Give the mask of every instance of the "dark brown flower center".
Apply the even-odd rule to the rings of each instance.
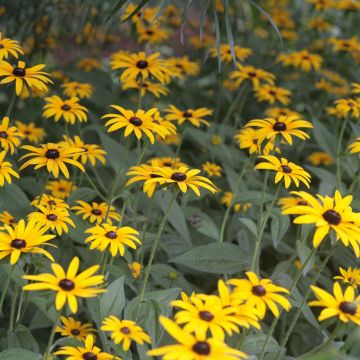
[[[340,303],[339,308],[342,312],[347,314],[354,315],[356,314],[357,309],[357,305],[354,303],[346,301],[344,301]]]
[[[155,33],[151,30],[147,30],[146,33],[148,35],[152,35]]]
[[[292,169],[287,165],[282,165],[281,167],[283,172],[286,173],[291,173],[292,171]]]
[[[250,72],[247,74],[251,77],[255,77],[258,75],[254,72]]]
[[[3,131],[0,131],[0,138],[7,139],[8,137],[8,136],[7,132]]]
[[[21,239],[15,239],[11,241],[11,247],[15,248],[16,249],[21,249],[25,247],[26,247],[26,241]]]
[[[269,93],[270,95],[275,96],[276,94],[277,93],[273,90],[270,90]]]
[[[193,345],[192,350],[196,353],[200,355],[209,355],[211,350],[210,344],[205,341],[198,341]]]
[[[66,291],[70,291],[74,289],[75,287],[75,283],[71,280],[65,278],[65,279],[60,280],[58,284],[62,290]]]
[[[84,353],[82,356],[84,360],[97,360],[97,355],[91,352],[86,352],[88,353]]]
[[[188,111],[184,111],[186,112],[183,112],[183,117],[188,118],[192,117],[192,113]]]
[[[69,111],[71,108],[71,106],[67,104],[63,104],[61,107],[61,109],[65,111]]]
[[[163,165],[167,167],[171,167],[172,165],[172,163],[168,161],[164,162]]]
[[[0,43],[0,49],[4,48],[4,45]]]
[[[26,70],[22,68],[16,67],[13,70],[13,75],[21,77],[24,77],[26,74]]]
[[[46,216],[47,220],[52,221],[56,221],[57,219],[57,215],[53,214],[49,214]]]
[[[186,180],[186,174],[185,174],[181,172],[176,172],[172,174],[171,179],[178,182],[181,182]]]
[[[339,213],[334,210],[330,210],[332,209],[325,211],[322,216],[328,223],[332,225],[336,225],[340,224],[341,220],[341,217]]]
[[[200,319],[202,319],[202,320],[210,322],[212,319],[213,321],[214,316],[211,312],[207,311],[200,311],[199,314]]]
[[[141,126],[142,124],[142,120],[140,118],[133,116],[135,117],[131,117],[129,120],[130,123],[135,126]]]
[[[80,330],[76,329],[72,329],[71,332],[72,335],[77,336],[80,334]]]
[[[298,200],[297,204],[303,206],[307,206],[308,205],[306,201],[304,200]]]
[[[56,206],[56,202],[54,200],[50,200],[49,199],[48,204],[52,206]]]
[[[260,285],[255,285],[257,286],[253,286],[252,291],[253,294],[257,296],[264,296],[266,293],[266,291],[264,287]]]
[[[131,331],[128,327],[124,326],[126,327],[122,327],[120,330],[123,334],[128,335],[132,332]]]
[[[117,233],[114,231],[108,231],[105,235],[107,238],[112,239],[116,239],[117,237]]]
[[[157,178],[162,177],[160,175],[156,174],[150,174],[150,177],[153,178]]]
[[[92,214],[98,216],[102,215],[102,214],[101,210],[97,209],[92,209],[91,212]]]
[[[144,69],[148,67],[148,62],[144,60],[141,60],[137,62],[136,65],[139,69]]]
[[[278,131],[285,131],[287,128],[285,123],[281,122],[275,122],[275,124],[273,126],[273,130]]]
[[[56,159],[60,157],[60,154],[58,150],[56,149],[48,149],[45,154],[45,157],[48,159]]]

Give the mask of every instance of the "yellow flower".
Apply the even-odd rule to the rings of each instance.
[[[61,85],[62,88],[64,88],[64,95],[65,95],[71,98],[77,97],[81,99],[84,98],[90,98],[93,92],[93,86],[90,84],[86,83],[82,83],[75,81],[71,81],[73,82],[67,82]]]
[[[335,101],[335,109],[337,113],[340,117],[344,117],[351,116],[354,118],[359,118],[360,116],[360,100],[356,99],[348,98],[350,99],[339,99]]]
[[[23,135],[15,126],[9,126],[9,117],[4,117],[1,124],[0,125],[0,146],[6,151],[10,150],[10,154],[14,154],[15,148],[19,146],[20,144],[20,138],[24,136]]]
[[[277,59],[277,61],[282,63],[285,66],[291,66],[295,68],[298,68],[304,72],[308,72],[312,70],[319,71],[323,62],[323,58],[319,55],[310,53],[306,50],[300,50],[302,51],[297,51],[287,54],[280,54]]]
[[[353,83],[351,84],[352,88],[352,93],[355,94],[360,94],[360,83]]]
[[[158,12],[158,8],[154,7],[150,7],[146,6],[148,7],[144,7],[134,15],[131,19],[133,23],[137,24],[141,22],[149,23],[153,22],[155,17]],[[121,17],[121,20],[125,20],[127,18],[135,11],[136,7],[136,5],[130,3],[126,8],[124,12]]]
[[[88,110],[83,106],[78,103],[79,100],[76,96],[66,100],[62,100],[59,96],[53,95],[53,96],[44,98],[47,103],[43,108],[44,110],[43,115],[45,118],[49,118],[54,117],[54,121],[57,122],[62,118],[68,123],[75,124],[76,120],[80,122],[87,122],[87,114]]]
[[[283,179],[285,184],[285,188],[289,188],[292,182],[294,182],[296,187],[299,187],[301,182],[309,188],[309,185],[311,178],[310,174],[301,167],[291,162],[284,158],[278,159],[277,157],[270,155],[265,156],[260,156],[260,158],[266,160],[266,161],[261,162],[255,166],[255,169],[260,170],[271,170],[276,172],[275,181],[275,185]]]
[[[249,154],[251,154],[259,152],[258,135],[259,137],[258,130],[256,130],[251,127],[245,127],[237,132],[237,133],[234,137],[238,144],[241,150],[242,149],[248,149]]]
[[[96,331],[93,327],[91,323],[86,323],[82,324],[80,321],[76,321],[74,318],[61,316],[61,320],[62,324],[61,325],[56,327],[56,332],[58,332],[63,336],[73,338],[78,340],[82,342],[84,342],[87,336],[90,335]]]
[[[1,153],[0,151],[0,187],[3,187],[6,181],[9,185],[12,181],[11,175],[12,176],[18,178],[19,178],[19,174],[15,171],[14,171],[10,162],[4,161],[4,159],[6,155],[6,151],[2,151]]]
[[[208,176],[213,177],[221,177],[222,173],[221,175],[222,167],[214,163],[208,161],[203,164],[203,171],[207,173]]]
[[[341,280],[344,284],[349,284],[355,288],[353,289],[357,289],[358,286],[360,286],[360,269],[356,268],[352,269],[351,265],[347,270],[340,267],[339,270],[341,275],[335,276],[334,279],[337,280]]]
[[[211,140],[211,144],[216,146],[221,144],[222,143],[222,139],[220,135],[212,135]]]
[[[328,166],[334,163],[334,160],[332,156],[324,152],[313,152],[312,154],[307,157],[307,161],[309,161],[313,166],[317,166],[322,165]]]
[[[233,47],[236,60],[241,61],[241,62],[245,60],[252,54],[252,50],[249,48],[240,47],[239,45],[234,45]],[[231,49],[230,45],[226,43],[227,44],[220,44],[220,58],[222,62],[230,63],[234,60],[231,53]],[[211,57],[216,58],[218,57],[218,52],[216,47],[212,47],[211,49],[210,47],[210,53]]]
[[[229,207],[231,204],[233,200],[233,196],[234,196],[233,192],[227,191],[226,190],[220,199],[221,204],[226,205],[224,206]],[[233,206],[235,212],[239,212],[242,208],[244,212],[245,212],[251,208],[253,204],[249,203],[244,203],[242,204],[238,202],[236,203],[234,203]]]
[[[14,67],[3,59],[0,63],[0,77],[4,77],[0,82],[0,84],[6,84],[11,82],[15,82],[16,93],[19,97],[25,84],[31,88],[35,88],[41,91],[47,91],[47,87],[45,84],[53,82],[48,78],[49,74],[40,70],[46,66],[43,64],[37,65],[33,67],[27,68],[25,62],[19,60],[16,67]]]
[[[334,0],[307,0],[307,2],[313,5],[316,11],[322,11],[330,8],[333,7],[334,3]]]
[[[76,203],[79,205],[71,207],[71,210],[75,210],[76,215],[82,215],[82,220],[89,220],[91,224],[96,222],[98,224],[102,223],[105,219],[106,214],[108,209],[108,205],[104,202],[100,203],[94,202],[93,201],[91,205],[81,200],[77,200]],[[116,211],[112,205],[109,212],[108,211],[107,223],[111,225],[111,219],[118,221],[120,221],[121,217]]]
[[[85,341],[84,347],[76,346],[64,346],[55,352],[54,351],[54,355],[62,355],[67,356],[67,359],[76,360],[82,360],[86,359],[95,360],[121,360],[120,358],[108,353],[102,352],[100,348],[94,345],[94,341],[95,339],[93,335],[87,335]]]
[[[230,72],[230,79],[235,79],[237,86],[240,86],[244,81],[249,80],[252,84],[254,88],[258,87],[261,81],[274,85],[275,75],[271,73],[261,69],[256,68],[252,66],[245,66],[238,63],[236,66],[237,70]]]
[[[23,54],[23,51],[18,41],[7,38],[3,38],[1,31],[0,34],[0,62],[2,59],[6,59],[11,55],[18,59],[18,54]]]
[[[31,219],[27,224],[22,218],[14,227],[4,224],[4,232],[0,232],[0,260],[10,255],[10,264],[12,265],[16,264],[21,254],[31,253],[42,254],[52,261],[54,261],[53,257],[50,253],[39,246],[40,245],[51,245],[46,243],[55,237],[55,235],[46,235],[47,228],[43,227],[43,225]]]
[[[147,42],[150,44],[158,44],[163,42],[168,39],[170,34],[169,31],[164,28],[163,28],[157,23],[148,24],[144,25],[143,23],[139,22],[136,27],[137,33],[137,39],[139,43]]]
[[[103,320],[101,328],[102,331],[107,331],[111,332],[111,337],[115,344],[122,343],[124,351],[128,351],[130,347],[132,340],[141,345],[145,342],[150,344],[151,340],[150,336],[138,325],[134,321],[128,320],[121,320],[114,316],[109,316]]]
[[[35,144],[37,144],[44,140],[45,135],[45,131],[44,129],[40,127],[36,127],[36,126],[34,122],[26,123],[26,124],[17,120],[15,123],[18,130],[23,136],[24,139]]]
[[[159,320],[161,324],[165,329],[178,343],[173,345],[168,345],[151,350],[147,352],[147,355],[152,356],[163,356],[164,360],[170,359],[207,360],[235,360],[239,358],[247,358],[246,354],[238,350],[229,347],[219,339],[213,337],[207,338],[205,335],[200,337],[195,334],[191,334],[182,329],[171,320],[161,315]]]
[[[265,111],[265,115],[266,115],[271,118],[279,118],[282,116],[290,117],[291,116],[296,116],[301,119],[301,115],[298,113],[290,109],[286,108],[274,107],[270,107]]]
[[[92,276],[96,273],[100,266],[96,265],[89,268],[78,274],[80,262],[78,257],[74,257],[72,260],[66,273],[60,265],[56,263],[51,264],[53,274],[47,273],[36,275],[24,275],[23,279],[35,281],[34,283],[28,284],[23,287],[24,290],[34,291],[41,290],[51,290],[56,292],[55,306],[57,310],[62,309],[67,302],[72,313],[76,313],[78,309],[77,297],[86,297],[84,298],[96,297],[97,295],[106,291],[97,287],[99,285],[103,284],[105,276],[101,275]]]
[[[171,72],[173,77],[183,78],[185,76],[196,76],[199,72],[200,68],[197,62],[191,61],[189,60],[188,56],[185,56],[181,57],[173,57],[166,59],[167,65],[171,68]]]
[[[323,32],[327,31],[331,29],[332,25],[329,21],[326,21],[323,17],[319,16],[314,16],[316,17],[309,18],[307,22],[307,26],[311,29],[313,29],[319,32]]]
[[[17,222],[16,218],[7,211],[4,211],[0,213],[0,223],[2,223],[4,225],[8,225],[13,228],[17,223]]]
[[[278,203],[283,211],[287,209],[292,208],[299,205],[304,206],[308,205],[308,204],[303,198],[299,197],[287,197],[285,198],[280,198],[278,202]]]
[[[51,208],[61,208],[68,209],[69,205],[62,199],[54,197],[55,196],[49,195],[44,193],[44,194],[35,197],[31,204],[35,207],[38,205]],[[40,204],[39,202],[40,199]]]
[[[311,286],[312,289],[317,299],[313,301],[309,302],[309,306],[315,306],[324,308],[321,312],[317,320],[322,321],[332,317],[336,316],[344,323],[352,322],[360,326],[360,296],[355,297],[355,289],[351,286],[347,287],[344,293],[342,292],[340,284],[336,282],[333,286],[333,292],[334,296],[324,290],[315,286]]]
[[[81,60],[77,62],[76,67],[85,71],[85,72],[89,72],[95,69],[99,69],[101,68],[101,64],[98,60],[91,58],[84,58]]]
[[[81,152],[82,150],[75,148],[64,148],[57,144],[51,143],[46,144],[42,144],[40,148],[32,147],[34,146],[26,145],[22,146],[22,148],[30,152],[19,159],[22,160],[29,157],[33,157],[33,159],[28,160],[20,167],[20,171],[21,170],[31,165],[35,165],[34,169],[37,170],[42,167],[46,167],[48,172],[52,173],[56,179],[59,175],[60,170],[66,178],[69,179],[69,172],[66,166],[68,164],[78,167],[81,171],[86,172],[82,164],[75,160],[73,158],[75,154]]]
[[[152,93],[155,97],[159,98],[162,95],[166,96],[169,92],[169,89],[164,84],[152,82],[148,80],[139,81],[135,79],[127,79],[122,82],[122,89],[124,90],[131,89],[135,89],[139,90],[140,88],[140,93],[143,98],[147,93]]]
[[[351,39],[345,39],[331,38],[330,37],[329,42],[333,47],[333,51],[336,52],[356,52],[360,51],[360,43],[358,42],[356,37],[352,37]]]
[[[179,126],[184,123],[189,122],[196,127],[200,127],[201,124],[208,126],[210,125],[209,122],[202,118],[213,114],[213,110],[207,108],[189,109],[184,111],[180,110],[173,105],[169,105],[169,107],[164,111],[168,113],[165,118],[170,121],[177,121]]]
[[[360,243],[360,214],[352,212],[351,204],[353,197],[349,195],[343,198],[338,190],[333,197],[317,195],[319,200],[304,191],[299,192],[291,192],[295,195],[305,200],[308,205],[299,205],[285,210],[281,213],[289,215],[299,215],[295,218],[294,223],[299,224],[316,224],[316,229],[313,239],[313,245],[315,248],[319,247],[325,237],[332,230],[335,232],[337,240],[341,240],[345,247],[351,245],[357,257],[360,257],[359,241]]]
[[[141,273],[142,267],[142,265],[138,262],[131,262],[133,263],[129,263],[128,266],[130,270],[132,275],[135,279],[139,277]]]
[[[186,166],[186,164],[179,159],[181,158],[175,157],[177,158],[171,157],[154,157],[156,158],[151,158],[148,162],[150,166],[155,167],[160,167],[177,168],[182,166]]]
[[[288,105],[290,102],[289,96],[291,95],[291,91],[284,88],[273,86],[275,85],[265,84],[261,84],[263,85],[259,85],[259,87],[255,88],[255,97],[256,97],[258,101],[266,101],[270,103],[270,104],[274,104],[277,101],[284,105]]]
[[[70,181],[62,179],[58,180],[54,180],[50,181],[46,184],[46,190],[49,190],[53,196],[57,198],[64,199],[68,198],[73,190],[76,190],[77,187]]]
[[[276,318],[280,315],[280,314],[276,303],[280,304],[286,311],[290,310],[291,306],[290,302],[285,297],[279,294],[280,293],[290,294],[286,288],[275,285],[270,279],[259,279],[257,275],[253,272],[249,271],[245,273],[248,279],[231,279],[227,282],[235,287],[232,292],[234,298],[244,301],[248,305],[255,307],[259,312],[260,319],[264,319],[266,312],[267,306]]]

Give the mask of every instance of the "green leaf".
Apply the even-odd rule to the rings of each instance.
[[[182,265],[195,270],[216,274],[233,274],[246,269],[249,265],[249,254],[243,251],[239,246],[229,243],[213,243],[193,248],[185,253],[170,260],[170,262]]]
[[[266,337],[266,335],[262,334],[254,334],[256,335],[251,335],[246,337],[242,345],[242,346],[241,350],[245,352],[246,353],[254,355],[259,354],[265,341]],[[280,348],[278,344],[274,338],[270,338],[270,340],[267,346],[266,351],[270,353],[276,352],[281,349]]]
[[[23,349],[26,350],[38,352],[39,348],[38,344],[36,340],[28,328],[20,324],[17,327],[15,332],[8,331],[8,336],[9,348],[18,347]],[[17,345],[16,346],[12,345],[11,347],[10,344],[9,337],[13,337],[12,343]]]
[[[234,48],[234,42],[232,30],[230,21],[229,8],[229,0],[224,0],[224,12],[226,28],[227,35],[229,46],[230,44],[230,49],[232,57],[234,64],[236,64],[236,58]]]
[[[73,206],[77,200],[81,200],[87,202],[89,202],[95,199],[97,195],[96,191],[94,189],[86,187],[81,187],[72,192],[70,196],[67,201],[69,204]]]
[[[239,221],[253,234],[256,238],[257,234],[257,227],[254,221],[248,218],[239,218]]]
[[[180,41],[183,45],[184,41],[184,31],[186,20],[188,10],[190,5],[192,1],[193,0],[187,0],[187,2],[184,8],[181,19],[180,30]]]
[[[271,236],[274,247],[275,248],[277,248],[280,243],[280,242],[286,233],[290,225],[290,221],[288,216],[283,216],[280,212],[276,212],[271,215],[272,220],[271,221]]]
[[[14,182],[5,186],[0,189],[0,209],[5,210],[17,218],[21,218],[26,217],[26,215],[32,211],[29,200],[23,191]]]
[[[197,216],[199,219],[198,223],[194,228],[201,233],[215,240],[219,239],[219,229],[218,227],[212,219],[206,214],[199,209],[194,207],[189,207],[184,208],[184,212],[189,220],[191,216]]]
[[[337,183],[336,176],[330,172],[322,168],[310,166],[306,166],[307,170],[308,169],[314,174],[321,180],[325,182],[334,186],[337,186]]]
[[[6,350],[0,353],[0,360],[40,360],[42,355],[35,353],[20,348],[18,348],[14,349]]]
[[[113,18],[120,9],[121,11],[122,6],[126,3],[127,0],[119,0],[117,3],[105,18],[105,22],[106,22]]]
[[[130,15],[120,22],[122,22],[123,23],[130,19],[140,11],[146,4],[147,2],[148,4],[149,0],[142,0],[141,2],[134,10]]]
[[[261,197],[261,191],[243,191],[245,192],[241,192],[235,196],[234,201],[236,202],[245,203],[258,204]],[[273,199],[273,195],[266,193],[264,195],[264,202],[268,202],[272,200]]]
[[[316,141],[323,151],[324,151],[331,155],[335,156],[336,152],[336,146],[337,142],[335,138],[325,125],[318,120],[314,118],[313,117],[312,122],[314,126],[313,130],[313,134]]]
[[[124,309],[126,298],[125,300],[124,284],[125,276],[123,276],[118,279],[112,282],[107,288],[107,292],[102,295],[100,299],[100,314],[101,320],[110,315],[120,316],[123,309]]]

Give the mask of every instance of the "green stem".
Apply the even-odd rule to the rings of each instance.
[[[154,240],[151,251],[147,266],[145,271],[144,278],[141,285],[139,299],[136,306],[134,313],[134,321],[136,321],[139,314],[140,309],[140,305],[144,298],[145,291],[146,287],[149,277],[151,268],[157,248],[166,222],[170,211],[173,204],[180,190],[175,190],[164,212],[164,214],[158,229],[155,240]]]
[[[185,137],[186,131],[187,130],[186,127],[185,127],[181,136],[180,141],[177,147],[175,155],[175,158],[179,157],[180,151]]]
[[[238,104],[240,100],[245,94],[247,86],[248,85],[243,84],[238,91],[237,95],[235,97],[229,107],[224,119],[223,124],[227,124],[229,121]],[[242,106],[243,106],[245,102],[244,100]]]
[[[12,332],[14,331],[14,320],[15,316],[16,302],[18,294],[18,290],[19,290],[17,286],[15,284],[15,288],[11,301],[10,315],[9,326],[9,331]]]
[[[336,158],[336,162],[337,166],[336,171],[337,182],[341,193],[342,190],[341,173],[341,163],[340,159],[342,144],[342,142],[346,126],[348,122],[349,118],[347,117],[344,121],[340,131],[337,147]]]
[[[5,115],[7,117],[9,117],[14,106],[17,98],[16,92],[16,88],[14,86],[14,90],[8,107]]]
[[[2,296],[1,294],[0,303],[0,316],[3,316],[2,312],[2,308],[10,283],[14,270],[14,266],[11,266],[11,269],[9,274],[3,287]]]
[[[280,351],[277,353],[276,360],[280,360],[283,354],[286,345],[289,338],[292,333],[292,331],[296,324],[298,319],[301,314],[306,303],[312,291],[310,286],[309,286],[296,313],[292,320],[288,329],[280,345],[281,347]],[[333,254],[335,250],[337,243],[335,243],[330,250],[325,258],[321,264],[312,281],[310,285],[312,285],[316,283],[319,277],[326,265],[329,260]]]
[[[86,171],[85,173],[84,173],[86,177],[90,184],[96,192],[97,194],[102,200],[107,201],[107,199],[103,196],[101,192],[97,187],[93,180],[91,178],[87,173]]]
[[[61,311],[60,309],[57,313],[52,330],[51,331],[47,346],[43,358],[43,360],[50,360],[49,354],[50,356],[50,350],[54,340],[56,328],[59,322],[59,320],[61,315]]]
[[[97,181],[101,189],[101,190],[105,192],[106,191],[106,187],[99,174],[96,168],[97,167],[92,167],[93,172],[95,176],[96,181]]]
[[[259,355],[258,360],[262,360],[265,354],[266,349],[274,331],[277,324],[283,311],[283,309],[281,309],[278,317],[274,317],[274,318],[271,325],[269,329],[264,343],[262,347]],[[298,282],[299,281],[304,270],[311,259],[314,255],[316,251],[316,248],[313,248],[311,252],[310,252],[302,265],[295,276],[293,281],[289,289],[289,293],[291,294],[297,286]]]

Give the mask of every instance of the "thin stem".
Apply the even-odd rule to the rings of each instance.
[[[176,150],[175,157],[176,159],[179,156],[182,145],[183,144],[187,128],[185,127],[181,136],[180,141],[178,145]]]
[[[9,117],[14,106],[17,98],[16,92],[16,88],[14,85],[14,90],[8,107],[5,115],[7,117]]]
[[[147,266],[145,271],[144,278],[141,285],[139,299],[136,306],[134,314],[134,320],[136,321],[139,314],[140,309],[140,305],[144,298],[145,291],[146,287],[149,277],[151,268],[157,248],[166,222],[170,211],[173,204],[180,190],[175,190],[164,212],[164,214],[160,224],[158,230],[156,237],[153,243],[150,255]]]
[[[44,183],[42,187],[41,192],[39,196],[38,203],[37,201],[37,206],[41,204],[41,201],[46,191],[46,186],[48,181],[50,177],[50,171],[46,176],[45,181],[44,179]]]
[[[86,172],[84,173],[86,177],[90,184],[96,192],[101,199],[105,201],[107,201],[107,200],[102,194],[100,190],[98,189],[96,185],[88,174]]]
[[[95,178],[99,185],[102,190],[102,191],[106,191],[106,187],[99,174],[96,168],[97,167],[92,167],[93,172],[95,176]]]
[[[9,326],[9,331],[12,332],[14,331],[14,320],[15,316],[16,302],[18,294],[18,290],[19,290],[17,286],[15,284],[15,288],[11,301],[10,315]]]
[[[340,191],[342,191],[341,174],[341,163],[340,159],[342,144],[342,142],[346,126],[348,122],[349,118],[347,117],[344,121],[340,131],[337,147],[336,158],[336,165],[337,163],[336,173],[337,181]]]
[[[286,345],[289,338],[292,333],[292,331],[296,324],[298,319],[302,312],[307,300],[311,293],[311,288],[309,285],[308,289],[303,297],[302,301],[296,312],[284,337],[283,336],[283,340],[280,345],[281,347],[280,351],[277,354],[276,360],[280,360],[282,356]],[[335,243],[330,250],[318,269],[311,283],[311,285],[315,284],[326,265],[329,260],[333,254],[336,248],[337,243]]]
[[[223,123],[226,124],[228,123],[234,111],[240,100],[245,93],[246,87],[247,87],[244,83],[239,89],[237,94],[230,105],[224,119]],[[244,105],[244,100],[243,103]]]
[[[2,316],[2,308],[10,283],[14,270],[14,266],[11,266],[11,269],[9,274],[3,287],[2,296],[1,294],[0,303],[0,316]]]
[[[52,344],[54,340],[56,328],[59,322],[59,320],[61,315],[61,311],[60,309],[57,313],[52,330],[51,331],[47,346],[43,358],[43,360],[50,360],[49,354],[50,356],[50,351]]]

